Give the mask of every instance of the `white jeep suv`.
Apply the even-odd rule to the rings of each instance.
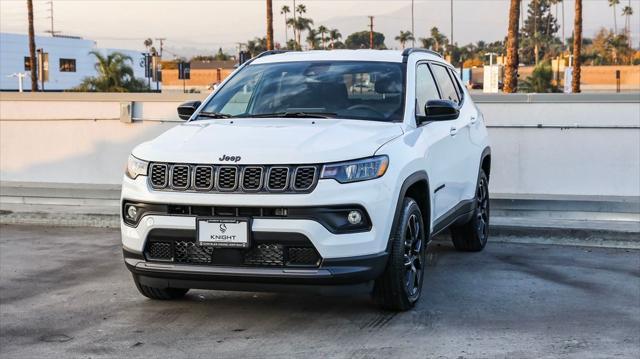
[[[270,290],[368,291],[384,309],[409,310],[420,297],[425,268],[425,251],[431,237],[450,227],[455,248],[466,251],[481,251],[488,240],[489,208],[488,184],[491,156],[483,117],[457,76],[456,71],[437,54],[423,49],[408,49],[403,51],[351,50],[295,52],[268,51],[243,64],[203,102],[187,102],[178,108],[179,117],[187,121],[152,140],[138,145],[130,155],[122,190],[122,239],[125,261],[141,294],[154,299],[179,299],[191,288],[233,290]]]

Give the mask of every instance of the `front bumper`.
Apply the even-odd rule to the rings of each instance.
[[[191,265],[147,262],[142,256],[124,250],[125,265],[142,284],[158,288],[185,288],[258,291],[265,290],[271,291],[278,290],[299,289],[304,286],[309,289],[332,290],[338,287],[349,287],[360,284],[365,285],[365,290],[371,290],[370,285],[372,281],[380,276],[386,267],[387,254],[383,253],[359,257],[325,260],[319,268],[284,268],[238,267]]]

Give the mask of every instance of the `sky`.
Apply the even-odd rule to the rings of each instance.
[[[220,48],[234,53],[238,42],[244,42],[257,36],[265,36],[265,0],[53,0],[54,29],[66,35],[75,35],[96,41],[99,47],[144,50],[143,40],[147,38],[165,38],[165,57],[177,56],[188,57],[198,54],[210,54]],[[374,29],[385,34],[387,47],[400,48],[399,43],[393,39],[402,30],[411,30],[411,0],[297,0],[297,4],[304,3],[308,10],[305,16],[313,19],[316,27],[320,25],[339,29],[345,39],[349,33],[368,29],[368,15],[374,16]],[[509,0],[453,0],[454,24],[454,41],[461,45],[482,40],[489,42],[502,39],[506,36]],[[437,26],[445,35],[450,36],[450,0],[414,0],[415,38],[426,37],[430,27]],[[600,27],[614,28],[614,15],[606,0],[583,0],[584,37],[592,37]],[[0,32],[27,33],[26,0],[0,0]],[[623,28],[625,20],[621,15],[622,7],[630,2],[634,10],[631,29],[634,47],[640,46],[640,0],[620,0],[617,19],[619,29]],[[34,0],[35,28],[37,34],[43,34],[50,29],[49,0]],[[276,42],[285,43],[285,21],[279,10],[285,5],[292,7],[293,0],[273,0],[274,16],[274,34]],[[573,0],[564,0],[566,33],[569,38],[573,25]],[[562,24],[562,7],[558,6],[559,23]],[[531,0],[524,0],[526,6]]]

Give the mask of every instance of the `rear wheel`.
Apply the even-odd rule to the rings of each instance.
[[[462,251],[481,251],[485,246],[488,240],[489,220],[490,209],[489,202],[488,180],[483,170],[480,170],[475,200],[475,207],[473,217],[466,223],[462,225],[452,227],[451,231],[453,243],[456,249]]]
[[[426,256],[426,242],[425,229],[420,209],[417,203],[412,198],[404,198],[400,221],[392,233],[390,254],[385,272],[376,281],[373,293],[374,300],[384,309],[398,311],[404,311],[413,307],[418,300],[421,294]]]
[[[170,300],[182,298],[190,289],[176,288],[159,288],[147,286],[140,283],[139,279],[134,276],[134,281],[137,288],[140,293],[145,296],[151,299],[160,300]]]

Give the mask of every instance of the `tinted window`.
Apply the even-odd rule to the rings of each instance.
[[[31,64],[30,57],[25,56],[24,59],[24,71],[30,71],[31,69]]]
[[[60,72],[76,72],[76,60],[74,59],[68,59],[60,58],[59,61],[59,68]]]
[[[449,72],[452,79],[459,98],[461,102],[464,100],[464,92],[462,88],[460,80],[460,76],[457,71],[453,70],[454,69],[449,69]]]
[[[428,100],[440,99],[436,84],[428,67],[426,64],[419,64],[416,70],[416,114],[420,115],[424,115],[424,108]]]
[[[402,102],[404,90],[402,63],[338,61],[304,62],[294,62],[248,65],[226,83],[205,106],[203,111],[222,113],[238,117],[299,112],[311,113],[315,112],[328,113],[340,118],[385,121],[395,121],[402,120],[403,111]]]
[[[432,65],[433,73],[439,86],[442,98],[446,100],[450,100],[456,103],[460,102],[457,92],[446,68],[442,66],[438,65]]]

